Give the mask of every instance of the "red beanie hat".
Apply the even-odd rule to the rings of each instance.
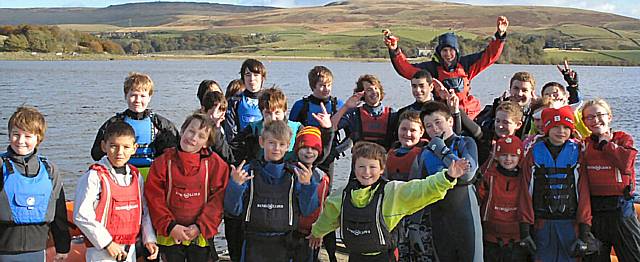
[[[306,147],[310,147],[314,148],[319,151],[319,155],[323,154],[322,153],[322,145],[321,134],[320,130],[316,127],[312,126],[305,126],[296,136],[296,140],[294,149],[296,156],[300,148]]]
[[[547,108],[542,111],[542,116],[541,118],[543,122],[544,126],[544,133],[547,134],[550,129],[556,126],[560,125],[564,125],[568,127],[573,130],[575,129],[574,122],[575,124],[574,113],[573,109],[569,106],[565,106],[558,109],[551,108]]]
[[[512,135],[509,136],[503,137],[499,139],[496,143],[496,156],[498,156],[502,154],[514,154],[522,157],[523,151],[522,141],[516,136]]]

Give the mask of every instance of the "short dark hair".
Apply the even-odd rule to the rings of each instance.
[[[201,106],[204,107],[205,112],[213,108],[217,105],[220,105],[219,109],[225,111],[226,111],[228,105],[227,101],[225,97],[222,93],[215,91],[208,91],[204,96],[201,102]]]
[[[221,89],[220,85],[214,80],[203,80],[199,85],[197,93],[197,96],[200,102],[201,106],[203,106],[203,99],[205,95],[208,91],[212,91],[211,86],[216,85],[214,86],[218,86]]]
[[[246,59],[241,66],[240,74],[240,78],[243,82],[244,80],[244,74],[246,70],[250,70],[249,71],[254,73],[258,73],[262,75],[263,80],[266,79],[267,75],[266,68],[261,62],[255,59]]]
[[[111,138],[120,137],[129,137],[134,139],[135,141],[135,132],[132,126],[125,122],[121,120],[118,120],[106,126],[106,128],[103,137],[103,142],[108,142]]]
[[[424,104],[422,108],[421,107],[420,119],[423,120],[425,116],[438,112],[442,113],[445,117],[446,119],[450,119],[452,116],[450,107],[442,102],[438,101],[429,101]]]
[[[215,130],[213,121],[207,116],[205,114],[199,113],[196,112],[186,118],[182,125],[181,124],[180,135],[182,136],[187,127],[191,124],[191,122],[195,120],[199,120],[200,124],[199,129],[207,129],[209,130],[209,134],[207,142],[207,146],[212,146],[215,140]]]
[[[430,83],[433,81],[432,75],[427,71],[425,70],[418,70],[412,77],[412,79],[420,79],[425,78],[429,84]]]

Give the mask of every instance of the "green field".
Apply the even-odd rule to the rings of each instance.
[[[565,58],[575,64],[604,65],[636,65],[640,63],[640,50],[600,50],[578,51],[573,51],[553,49],[547,49],[545,52],[545,61],[550,64],[560,64]]]

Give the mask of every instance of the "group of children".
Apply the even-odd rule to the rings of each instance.
[[[469,79],[497,60],[506,34],[507,18],[499,17],[496,38],[489,46],[490,52],[458,58],[457,39],[449,34],[442,35],[438,49],[442,64],[420,64],[424,71],[407,63],[397,45],[398,38],[385,37],[395,68],[410,81],[415,103],[396,111],[383,105],[384,89],[376,75],[359,76],[352,96],[344,102],[330,95],[334,76],[324,65],[312,68],[307,76],[312,94],[297,101],[286,118],[287,98],[279,87],[263,88],[267,70],[259,60],[248,59],[241,65],[240,78],[229,83],[225,95],[217,82],[205,79],[197,90],[200,108],[186,118],[178,130],[170,121],[146,108],[154,92],[150,76],[132,72],[124,81],[124,95],[128,108],[106,121],[99,129],[91,153],[95,162],[77,182],[72,222],[84,233],[87,261],[135,261],[139,255],[148,260],[181,261],[203,261],[218,260],[213,239],[224,219],[228,250],[232,261],[317,261],[319,248],[323,242],[331,261],[335,261],[335,241],[337,229],[352,261],[575,261],[578,256],[587,261],[608,261],[612,245],[621,261],[640,261],[640,226],[633,207],[636,150],[629,134],[611,129],[613,114],[605,100],[597,99],[582,103],[577,94],[577,75],[565,65],[561,70],[570,87],[553,82],[544,85],[541,99],[536,98],[534,77],[525,72],[516,73],[510,82],[509,95],[481,113],[469,93]],[[56,168],[36,150],[47,130],[43,115],[32,107],[19,107],[9,120],[9,146],[0,159],[4,179],[0,181],[0,261],[42,261],[50,229],[55,243],[56,261],[63,261],[70,249],[64,190]],[[353,144],[350,177],[345,187],[332,191],[334,180],[333,163],[342,150],[336,133],[343,129]],[[442,65],[452,70],[438,69],[436,73],[428,71]],[[585,127],[581,136],[575,132],[578,125]]]

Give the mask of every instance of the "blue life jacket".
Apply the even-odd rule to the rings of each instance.
[[[296,158],[294,152],[294,148],[296,136],[297,132],[304,126],[301,123],[293,121],[287,120],[287,123],[292,133],[290,141],[290,145],[285,155],[284,160],[295,160]],[[264,121],[259,121],[250,123],[253,133],[256,137],[260,136],[262,132]],[[264,153],[262,149],[258,154],[258,159],[262,159]]]
[[[131,157],[128,163],[137,167],[149,167],[151,164],[155,155],[155,151],[150,145],[155,138],[155,129],[152,120],[153,114],[150,114],[149,116],[139,120],[133,119],[127,116],[124,116],[123,120],[130,125],[131,125],[135,132],[135,137],[138,147],[135,153]]]
[[[313,118],[312,113],[322,113],[322,109],[320,105],[321,104],[311,103],[311,97],[307,96],[302,99],[303,105],[297,116],[297,119],[291,119],[301,123],[306,126],[313,126],[320,127],[319,123]],[[340,101],[335,97],[331,96],[325,105],[325,108],[329,114],[333,116],[339,110],[342,105],[342,101]]]
[[[549,151],[545,143],[541,141],[534,144],[533,148],[534,174],[532,186],[533,205],[536,217],[550,219],[573,219],[576,215],[578,204],[578,198],[577,185],[579,176],[576,171],[580,148],[578,144],[568,141],[564,144],[562,149],[555,160]]]
[[[39,224],[52,222],[54,217],[55,203],[60,189],[56,187],[57,193],[55,192],[53,178],[50,174],[46,158],[38,156],[39,168],[37,176],[33,177],[26,177],[17,170],[13,162],[3,153],[3,164],[2,168],[4,185],[2,189],[7,198],[9,210],[0,210],[0,222],[20,224]]]
[[[236,114],[239,120],[237,124],[239,126],[238,130],[244,129],[249,123],[257,121],[262,120],[262,115],[259,108],[258,103],[258,99],[251,98],[244,95],[240,95],[242,96],[238,97],[239,101],[237,105],[237,112]]]
[[[444,165],[443,161],[437,157],[434,153],[425,147],[422,154],[423,168],[422,173],[423,171],[423,178],[434,174],[448,167]],[[463,147],[464,140],[460,137],[455,137],[451,144],[449,148],[454,155],[460,157],[459,149]]]

